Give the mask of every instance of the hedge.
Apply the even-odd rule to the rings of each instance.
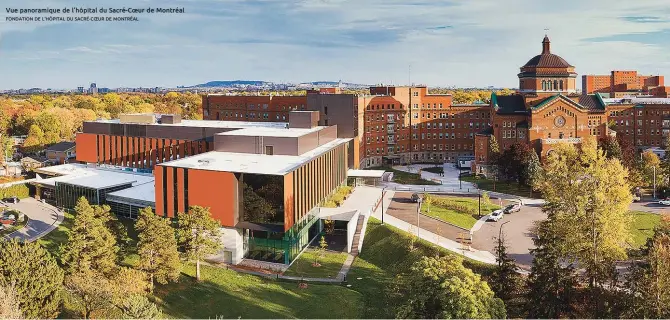
[[[22,183],[24,184],[16,184],[8,187],[2,188],[0,188],[0,198],[10,197],[11,196],[15,196],[21,199],[29,197],[29,189],[26,183]]]
[[[469,206],[455,202],[455,201],[444,199],[435,199],[433,203],[437,206],[452,210],[459,212],[468,214],[472,215],[476,215],[477,214],[477,210]]]

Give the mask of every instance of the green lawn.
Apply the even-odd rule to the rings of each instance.
[[[400,184],[413,185],[439,185],[439,183],[433,181],[422,179],[419,174],[402,171],[393,169],[387,166],[381,166],[379,167],[366,168],[369,170],[383,170],[389,172],[393,172],[393,181]]]
[[[341,269],[345,260],[348,256],[346,252],[339,252],[326,250],[322,255],[314,248],[311,247],[306,250],[301,255],[284,274],[288,276],[296,276],[322,278],[335,278]],[[315,258],[321,266],[317,267],[311,265],[315,262]]]
[[[478,214],[472,214],[447,208],[435,203],[429,206],[427,204],[423,203],[421,207],[421,213],[469,230],[472,228],[479,218]],[[455,197],[439,197],[435,196],[435,200],[443,199],[447,199],[461,205],[463,205],[469,208],[475,212],[479,211],[479,198]],[[500,208],[498,205],[490,204],[486,205],[482,203],[481,210],[481,215],[484,216]]]
[[[493,191],[513,195],[524,197],[530,197],[530,188],[524,185],[520,185],[516,182],[512,182],[496,181],[494,184],[494,181],[477,176],[462,176],[461,179],[463,181],[469,182],[477,184],[479,189]],[[532,198],[540,198],[541,194],[538,192],[532,192]]]
[[[285,282],[272,280],[215,267],[201,266],[202,281],[197,283],[194,279],[195,267],[190,264],[184,267],[182,277],[178,283],[158,286],[156,292],[157,301],[169,318],[194,318],[207,319],[230,318],[280,319],[289,318],[317,319],[322,318],[362,318],[362,294],[340,285],[323,285],[311,284],[305,289],[299,289],[297,282]]]
[[[631,227],[631,231],[633,238],[633,245],[636,249],[646,244],[648,238],[652,237],[654,233],[654,229],[659,225],[661,217],[659,214],[656,214],[638,211],[630,211],[634,216],[634,221]]]
[[[37,241],[51,253],[51,254],[57,258],[59,258],[59,248],[61,244],[65,244],[68,239],[68,233],[73,224],[74,220],[74,215],[70,213],[64,212],[64,219],[62,223],[55,229]]]
[[[455,254],[442,248],[438,248],[432,244],[423,240],[417,240],[414,251],[409,249],[410,238],[409,233],[388,225],[382,226],[378,220],[370,218],[367,226],[364,244],[361,253],[354,261],[352,268],[347,277],[347,281],[351,285],[351,289],[355,290],[361,294],[364,304],[362,318],[394,318],[392,311],[392,306],[386,294],[389,285],[397,274],[405,272],[410,268],[412,264],[424,256],[432,256],[439,255],[455,256]],[[493,266],[465,259],[464,265],[486,278],[492,273]]]

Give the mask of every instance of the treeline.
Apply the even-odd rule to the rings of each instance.
[[[519,275],[512,259],[508,256],[503,232],[496,249],[498,264],[493,276],[489,281],[495,294],[504,301],[509,316],[527,318],[670,318],[670,216],[664,215],[654,234],[640,250],[634,246],[631,227],[635,218],[628,208],[632,201],[631,189],[653,179],[651,167],[657,167],[657,181],[665,181],[664,163],[653,153],[643,153],[641,157],[626,144],[620,145],[615,138],[602,139],[598,144],[594,138],[585,138],[580,145],[558,143],[540,166],[535,150],[516,145],[504,151],[499,150],[494,139],[491,146],[493,162],[492,174],[500,179],[526,184],[541,194],[545,202],[542,208],[548,218],[538,223],[535,228],[532,270],[527,278]],[[620,261],[628,262],[621,269]]]
[[[100,95],[76,95],[72,94],[52,95],[33,95],[22,97],[0,97],[0,135],[4,136],[28,135],[25,146],[29,152],[39,150],[47,145],[63,141],[72,141],[76,132],[80,131],[84,121],[94,120],[100,118],[104,119],[117,118],[120,113],[165,113],[180,114],[185,119],[201,119],[201,98],[198,94],[170,92],[166,94],[109,93]]]
[[[478,102],[489,103],[491,98],[491,94],[494,92],[498,95],[511,95],[516,91],[509,89],[504,89],[495,91],[489,90],[475,90],[457,89],[435,88],[429,88],[429,94],[452,94],[453,104],[470,104]]]

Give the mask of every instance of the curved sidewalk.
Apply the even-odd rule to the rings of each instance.
[[[23,212],[29,219],[26,226],[4,237],[8,239],[16,239],[27,242],[32,242],[42,237],[57,228],[62,222],[64,218],[63,212],[50,205],[31,198],[26,198],[15,204],[7,204],[8,207]]]

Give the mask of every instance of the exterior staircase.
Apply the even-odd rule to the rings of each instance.
[[[356,231],[353,238],[352,242],[352,246],[350,254],[356,257],[359,253],[359,246],[361,234],[361,230],[363,226],[365,220],[365,216],[361,214],[358,219],[357,224]]]

